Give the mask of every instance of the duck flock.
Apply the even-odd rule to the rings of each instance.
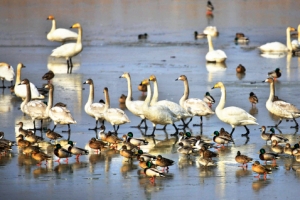
[[[159,154],[154,155],[143,151],[143,147],[149,143],[146,139],[134,136],[132,132],[119,136],[118,132],[123,124],[130,123],[130,119],[122,109],[112,108],[110,104],[109,90],[106,86],[103,90],[105,99],[98,102],[94,102],[94,83],[92,79],[88,79],[82,83],[89,86],[89,94],[88,99],[83,109],[89,116],[95,120],[95,125],[88,129],[97,131],[97,136],[90,139],[87,147],[77,147],[75,141],[70,140],[71,125],[77,123],[64,102],[53,103],[54,95],[54,86],[51,81],[56,76],[51,70],[40,77],[48,82],[42,88],[38,88],[26,78],[21,79],[21,72],[25,65],[20,62],[16,68],[16,75],[12,66],[5,62],[0,62],[0,77],[2,81],[2,88],[6,88],[4,81],[10,81],[13,93],[23,100],[19,107],[25,116],[31,119],[33,124],[32,129],[25,129],[22,122],[18,122],[18,132],[16,142],[5,139],[5,133],[0,131],[0,148],[2,157],[16,145],[22,153],[32,157],[40,167],[42,163],[53,159],[53,153],[57,158],[57,162],[64,158],[67,163],[69,158],[74,156],[78,162],[81,155],[100,153],[113,149],[128,162],[138,162],[143,174],[150,177],[150,182],[154,183],[156,177],[165,177],[176,161]],[[197,163],[205,167],[216,167],[220,151],[229,145],[235,145],[233,134],[236,127],[241,126],[245,127],[245,133],[241,135],[247,137],[250,133],[248,125],[259,125],[256,118],[241,108],[234,106],[226,107],[226,86],[221,82],[215,83],[212,89],[220,89],[221,97],[214,111],[212,107],[216,100],[207,91],[203,98],[192,98],[189,93],[188,77],[184,75],[179,75],[176,81],[183,81],[183,95],[178,103],[167,100],[159,100],[159,89],[157,77],[152,75],[140,82],[139,90],[146,94],[146,100],[132,100],[132,86],[130,73],[125,72],[119,76],[127,83],[127,95],[122,94],[119,101],[125,104],[127,109],[135,116],[140,118],[140,123],[131,128],[148,129],[150,123],[153,128],[150,135],[154,137],[158,125],[162,125],[164,130],[168,124],[174,126],[174,131],[171,135],[177,138],[177,152],[183,157],[189,158],[194,157]],[[299,128],[296,118],[300,117],[300,111],[296,106],[281,99],[275,95],[275,86],[277,79],[281,77],[281,72],[279,68],[271,72],[266,72],[267,77],[264,82],[270,84],[270,94],[266,104],[267,110],[280,119],[270,130],[265,126],[261,126],[261,139],[271,146],[272,152],[268,152],[262,147],[257,158],[248,157],[246,152],[236,151],[235,161],[241,165],[242,169],[248,170],[248,163],[252,163],[251,170],[258,175],[258,179],[262,174],[265,180],[273,169],[278,167],[276,161],[281,155],[293,156],[296,161],[300,163],[300,143],[292,144],[280,134],[275,134],[275,129],[281,124],[282,120],[291,120],[296,124],[290,128]],[[68,68],[66,73],[72,73],[73,64],[71,59],[82,51],[82,28],[80,23],[73,24],[70,28],[77,29],[78,34],[67,29],[57,28],[54,16],[50,15],[47,19],[52,21],[52,27],[46,38],[50,41],[63,43],[52,51],[51,56],[66,59]],[[219,131],[214,131],[214,136],[210,139],[202,135],[194,135],[186,131],[194,117],[199,117],[200,122],[191,126],[203,126],[203,116],[216,115],[220,121],[231,125],[232,129],[229,133],[221,127]],[[209,26],[202,33],[194,32],[195,39],[207,38],[209,50],[205,57],[207,62],[225,63],[227,58],[226,53],[222,50],[214,50],[212,37],[217,37],[219,33],[216,27]],[[287,45],[277,42],[268,43],[259,47],[260,51],[265,54],[288,53],[296,53],[299,47],[299,42],[291,40],[291,32],[297,30],[291,26],[286,29],[287,37]],[[67,139],[55,131],[56,125],[64,125],[68,126],[67,132],[69,136]],[[235,37],[235,42],[245,43],[250,40],[245,34],[238,32]],[[249,95],[249,101],[254,108],[260,100],[252,91]],[[213,15],[214,6],[208,1],[206,15]],[[47,153],[43,150],[42,145],[53,145],[53,152]],[[246,69],[242,64],[236,68],[237,73],[245,73]],[[47,139],[35,135],[36,130],[44,131]],[[147,40],[148,33],[138,35],[138,40]],[[45,127],[44,121],[53,121],[53,128]],[[105,125],[111,124],[114,130],[106,131]],[[40,126],[35,124],[40,121]]]

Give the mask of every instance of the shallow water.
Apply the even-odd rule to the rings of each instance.
[[[118,97],[123,93],[127,94],[126,80],[118,78],[125,71],[130,72],[132,79],[134,100],[146,98],[137,89],[137,85],[152,74],[156,74],[159,85],[159,99],[166,99],[178,102],[183,92],[183,84],[174,80],[184,73],[188,78],[190,86],[190,96],[202,98],[207,90],[216,100],[215,108],[221,96],[219,89],[210,90],[216,82],[223,81],[227,90],[227,106],[238,106],[253,114],[257,119],[259,126],[249,126],[250,132],[249,139],[240,136],[246,131],[243,127],[237,127],[234,133],[235,145],[227,147],[220,154],[217,167],[207,169],[197,166],[196,158],[184,159],[176,151],[178,146],[176,138],[170,136],[174,131],[173,126],[168,126],[166,132],[157,130],[154,137],[146,136],[152,133],[151,123],[147,132],[129,127],[138,124],[140,120],[123,107],[131,122],[120,127],[119,136],[132,131],[135,137],[146,137],[150,145],[141,147],[145,151],[175,160],[175,164],[165,178],[158,178],[153,186],[140,172],[137,161],[127,164],[117,152],[109,151],[99,154],[92,153],[81,157],[78,164],[73,157],[66,163],[49,162],[47,166],[37,167],[35,161],[19,152],[15,146],[10,153],[0,158],[1,194],[3,199],[39,199],[44,193],[47,199],[59,198],[112,199],[153,199],[171,197],[176,199],[201,197],[213,199],[237,199],[290,198],[298,194],[296,189],[300,179],[299,172],[292,171],[290,166],[297,165],[293,158],[283,157],[277,161],[279,168],[269,175],[267,180],[257,180],[251,170],[241,170],[235,162],[234,158],[238,150],[255,159],[259,159],[257,153],[261,147],[271,150],[260,137],[259,127],[263,125],[274,125],[278,119],[267,112],[265,103],[269,95],[269,85],[262,82],[266,77],[268,71],[280,68],[283,75],[276,81],[276,95],[298,106],[299,87],[299,59],[286,54],[279,58],[266,58],[260,55],[257,47],[267,42],[277,41],[285,43],[285,31],[287,26],[298,27],[297,14],[300,2],[294,1],[248,1],[234,0],[230,2],[218,0],[213,1],[215,9],[213,18],[206,18],[205,13],[206,2],[193,0],[187,1],[172,0],[156,1],[53,1],[48,5],[26,1],[10,1],[0,2],[0,24],[2,28],[0,34],[0,61],[7,62],[15,68],[20,61],[27,67],[22,71],[22,78],[27,78],[40,87],[44,83],[41,79],[42,75],[50,69],[56,73],[53,83],[55,88],[54,102],[60,101],[67,104],[78,124],[71,126],[72,131],[70,137],[80,147],[85,147],[90,138],[96,136],[96,132],[87,130],[95,125],[95,121],[85,113],[84,106],[88,97],[89,87],[82,84],[87,78],[93,78],[95,85],[95,102],[103,98],[103,88],[108,86],[111,99],[111,107],[119,107]],[[77,21],[82,25],[84,49],[81,54],[73,59],[74,67],[72,74],[66,74],[66,65],[64,59],[55,59],[48,56],[58,43],[46,41],[46,33],[50,30],[51,22],[45,20],[50,13],[57,18],[57,27],[69,27]],[[0,95],[0,128],[5,134],[5,138],[14,140],[17,121],[23,121],[26,129],[32,127],[32,121],[23,115],[19,108],[21,100],[11,95],[9,89],[4,89]],[[207,64],[204,57],[208,50],[206,39],[194,40],[193,31],[201,32],[207,25],[216,25],[220,33],[219,37],[213,38],[214,47],[224,50],[228,57],[225,64]],[[205,117],[203,128],[189,126],[189,131],[196,135],[201,133],[212,139],[212,132],[223,127],[230,132],[231,127],[218,119],[216,115]],[[279,129],[289,140],[292,145],[300,140],[295,129],[288,128],[294,123],[283,121]],[[251,39],[248,44],[235,44],[233,40],[236,32],[243,32]],[[256,108],[252,109],[247,97],[252,90],[260,98]],[[247,70],[244,76],[237,75],[235,69],[238,64],[243,64]],[[137,41],[137,35],[145,32],[150,35],[147,41]],[[53,147],[49,146],[44,149],[52,155]],[[60,133],[67,127],[58,126],[56,131]],[[198,123],[200,119],[195,117],[192,123]],[[112,130],[112,126],[106,123],[107,130]],[[52,129],[53,123],[49,122],[48,126]],[[66,140],[68,134],[62,133]],[[36,134],[45,136],[45,132]],[[288,187],[282,188],[288,182]]]

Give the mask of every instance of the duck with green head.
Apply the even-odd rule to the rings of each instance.
[[[233,139],[231,138],[233,137],[220,136],[218,131],[214,131],[214,135],[216,136],[213,137],[213,141],[218,144],[221,145],[223,145],[223,148],[225,144],[234,143]]]
[[[276,159],[280,158],[279,157],[279,155],[275,153],[266,153],[265,149],[261,148],[260,151],[259,159],[260,157],[260,159],[265,161],[265,163],[268,161],[273,161],[273,165],[276,166]]]
[[[89,153],[89,151],[85,149],[77,147],[75,147],[73,141],[68,141],[68,144],[66,149],[73,154],[76,155],[76,159],[77,161],[79,160],[79,156],[82,155],[88,155]]]
[[[275,130],[273,127],[269,130],[271,131],[270,138],[271,136],[271,141],[275,140],[279,141],[277,142],[280,143],[290,141],[288,139],[278,134],[275,134]]]
[[[151,177],[150,180],[150,181],[153,185],[155,182],[156,177],[165,177],[165,174],[161,171],[155,168],[145,168],[144,170],[144,174],[149,177]]]
[[[138,159],[142,157],[144,157],[142,158],[146,161],[153,161],[151,160],[158,158],[156,156],[148,153],[143,152],[143,150],[139,149],[137,152],[138,156],[137,154]]]
[[[145,161],[143,157],[140,157],[139,160],[139,166],[143,169],[150,168],[154,168],[157,166],[154,164],[150,161]]]
[[[127,135],[127,141],[136,146],[140,147],[140,145],[147,145],[148,143],[148,141],[143,139],[137,138],[133,138],[133,133],[131,132],[130,131]]]
[[[281,70],[278,68],[275,69],[275,70],[268,72],[268,76],[274,79],[275,80],[280,77],[281,77]]]
[[[54,162],[60,162],[61,157],[62,158],[66,158],[65,162],[66,161],[68,164],[68,158],[71,157],[72,157],[72,153],[67,150],[63,148],[62,147],[60,144],[56,144],[56,148],[54,149],[54,153],[58,158],[59,159]]]

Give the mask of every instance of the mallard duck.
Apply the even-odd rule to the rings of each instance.
[[[207,1],[206,10],[206,15],[213,15],[214,6],[212,5],[211,1]]]
[[[4,132],[1,131],[0,134],[0,142],[3,143],[8,144],[6,145],[12,146],[16,145],[16,142],[14,141],[9,140],[4,138]]]
[[[219,155],[219,154],[215,152],[211,151],[207,149],[205,149],[207,148],[203,146],[199,151],[199,153],[200,157],[210,160],[212,160],[212,158],[220,156]]]
[[[103,134],[102,134],[101,138],[102,140],[107,142],[115,148],[117,147],[118,143],[121,143],[122,141],[123,140],[119,138],[114,134],[110,131],[107,132],[109,133]]]
[[[25,147],[22,149],[22,153],[26,155],[31,155],[35,150],[36,154],[38,152],[40,152],[41,148],[38,146],[27,146],[29,147]]]
[[[52,78],[53,79],[55,75],[53,72],[53,71],[50,70],[42,76],[43,81],[44,80],[47,80],[48,82],[49,84]]]
[[[215,102],[214,98],[211,96],[209,92],[206,92],[204,97],[203,100],[203,101],[207,103],[209,107],[212,107],[212,104],[216,103]]]
[[[148,34],[146,33],[142,34],[139,34],[138,37],[139,40],[145,39],[144,40],[148,38]]]
[[[198,151],[196,148],[189,147],[185,147],[183,143],[181,142],[178,143],[179,146],[177,150],[178,153],[188,156],[188,157],[192,154]]]
[[[280,77],[281,77],[281,70],[278,68],[277,68],[273,71],[268,72],[268,76],[274,79],[275,80]]]
[[[152,177],[150,179],[151,183],[155,183],[155,177],[165,177],[165,174],[161,171],[157,169],[153,168],[145,168],[144,170],[144,174],[148,176],[148,177]]]
[[[201,33],[196,32],[198,31],[194,31],[194,37],[195,39],[199,39],[207,37],[207,34]]]
[[[119,97],[119,103],[124,104],[126,101],[127,96],[123,94]]]
[[[239,64],[236,69],[236,72],[239,73],[245,73],[246,69],[242,64]]]
[[[160,155],[159,155],[156,157],[156,161],[155,159],[154,164],[158,166],[163,168],[163,172],[165,169],[165,167],[167,172],[169,170],[169,166],[172,166],[174,163],[174,161],[170,159],[163,157]]]
[[[245,43],[249,42],[249,38],[244,35],[246,34],[239,32],[237,34],[236,32],[235,38],[236,39],[234,39],[236,43]]]
[[[277,154],[282,154],[284,149],[284,147],[280,145],[279,145],[277,140],[273,140],[271,144],[271,150]]]
[[[235,158],[236,162],[240,163],[243,165],[240,167],[245,168],[247,169],[247,165],[248,167],[247,163],[251,162],[253,159],[245,155],[243,155],[239,152],[241,151],[238,151],[236,156]]]
[[[183,146],[186,147],[190,147],[194,146],[195,142],[194,140],[189,139],[185,137],[185,133],[183,132],[179,132],[180,138],[179,136],[178,142],[184,143],[183,144]]]
[[[215,131],[214,134],[215,136],[213,137],[213,141],[218,144],[220,145],[229,144],[230,142],[234,143],[234,142],[231,136],[227,137],[229,136],[220,136],[218,131]]]
[[[290,143],[286,143],[285,147],[284,148],[284,154],[290,155],[293,156],[293,150],[295,150],[291,147]]]
[[[147,86],[142,84],[142,81],[138,86],[138,90],[142,92],[142,94],[143,96],[146,91],[147,93]]]
[[[97,151],[98,153],[98,149],[100,151],[106,150],[104,149],[107,149],[107,144],[102,141],[96,140],[97,139],[93,137],[89,142],[89,147],[92,149]]]
[[[271,141],[275,140],[279,141],[277,142],[280,143],[290,141],[288,139],[278,134],[275,134],[275,129],[273,128],[270,129],[271,132],[270,137],[271,137]]]
[[[221,82],[217,82],[212,89],[219,88],[221,89],[221,98],[219,103],[215,111],[217,115],[220,120],[231,125],[232,126],[232,130],[230,134],[232,135],[234,131],[236,126],[244,126],[247,132],[243,135],[248,135],[250,132],[248,128],[247,129],[247,125],[258,125],[257,121],[256,123],[256,118],[251,115],[244,110],[238,107],[233,106],[227,107],[225,107],[226,99],[226,89],[223,83]]]
[[[147,145],[148,143],[148,141],[143,139],[137,138],[133,138],[133,133],[131,132],[130,131],[127,135],[127,141],[131,143],[136,146],[140,147],[140,145]]]
[[[46,137],[50,139],[50,141],[59,139],[63,137],[63,136],[55,132],[50,129],[47,129],[46,133]]]
[[[262,165],[261,165],[259,161],[255,161],[252,165],[252,171],[256,173],[258,173],[258,175],[254,177],[259,178],[260,178],[261,173],[262,174],[264,175],[264,179],[266,179],[267,174],[271,174],[272,172],[272,170]]]
[[[46,161],[47,164],[47,160],[51,159],[51,156],[46,154],[43,152],[34,150],[31,155],[33,159],[34,159],[39,162],[37,165],[40,166],[42,162],[42,161]]]
[[[21,135],[25,136],[30,132],[32,131],[24,129],[23,128],[23,122],[20,122],[15,125],[19,125],[19,129],[18,130],[19,134],[23,134]]]
[[[129,160],[132,161],[132,158],[135,157],[135,153],[133,151],[129,150],[128,150],[126,145],[123,145],[120,151],[120,155],[123,156],[123,157],[128,159],[129,162]]]
[[[205,166],[203,167],[217,166],[217,165],[213,160],[204,158],[203,157],[199,157],[197,161],[200,165]]]
[[[279,155],[274,153],[266,153],[265,149],[261,148],[263,149],[260,149],[260,153],[259,157],[260,159],[265,161],[266,164],[268,160],[269,161],[273,161],[273,164],[275,167],[276,163],[276,159],[280,158],[279,157]]]
[[[258,98],[257,97],[253,92],[250,92],[249,97],[249,99],[248,97],[250,104],[251,102],[252,108],[254,106],[255,107],[258,102]]]
[[[17,145],[20,147],[26,147],[31,146],[31,142],[30,142],[26,140],[24,140],[24,136],[20,134],[21,135],[17,135],[19,136],[15,138],[19,139],[17,141]]]
[[[154,164],[150,161],[145,161],[143,157],[140,157],[139,160],[139,165],[142,169],[149,168],[154,168],[157,166]]]
[[[266,128],[267,127],[263,126],[259,129],[261,129],[261,138],[266,141],[266,144],[268,140],[269,142],[271,139],[271,134],[267,133],[266,132]]]
[[[54,149],[54,153],[58,158],[59,159],[54,162],[60,162],[61,157],[62,158],[66,158],[66,160],[64,161],[68,162],[68,158],[71,157],[72,157],[72,153],[67,150],[63,148],[62,147],[60,144],[56,144],[56,148]]]
[[[148,153],[143,152],[143,150],[139,149],[137,152],[137,157],[139,158],[143,157],[145,161],[153,161],[151,160],[158,158],[156,156]]]
[[[229,134],[223,127],[221,129],[220,127],[219,136],[224,136],[228,138],[231,138],[230,132]]]
[[[139,150],[139,147],[127,141],[128,136],[126,135],[124,135],[122,136],[123,140],[122,144],[125,145],[126,145],[126,146],[128,150],[133,150],[131,151],[135,150]]]
[[[67,150],[73,154],[74,155],[76,155],[76,160],[79,160],[79,156],[82,155],[88,155],[89,153],[89,151],[85,149],[77,147],[75,147],[73,141],[68,141],[68,145],[66,149]]]
[[[34,133],[32,132],[27,132],[29,133],[25,136],[25,140],[26,140],[32,143],[32,144],[36,143],[41,142],[44,140],[42,137],[34,135]]]
[[[294,144],[293,152],[292,152],[294,156],[299,156],[300,154],[300,147],[299,143],[295,143],[297,144]]]

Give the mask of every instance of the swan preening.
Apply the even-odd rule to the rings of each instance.
[[[257,121],[256,123],[256,118],[251,115],[244,110],[238,107],[232,106],[224,108],[225,107],[226,99],[226,90],[224,84],[221,82],[217,82],[212,89],[219,88],[221,89],[221,98],[219,103],[215,110],[216,114],[220,120],[231,125],[232,126],[232,130],[230,134],[231,135],[232,135],[234,131],[236,126],[244,126],[246,130],[247,131],[245,135],[248,135],[250,132],[246,125],[258,125]]]
[[[6,63],[2,62],[0,64],[0,78],[2,81],[2,86],[0,88],[6,88],[4,84],[4,80],[9,81],[11,82],[11,86],[13,86],[13,82],[15,74],[14,71],[13,67]]]
[[[98,121],[101,121],[103,125],[104,123],[104,116],[105,104],[103,103],[94,103],[94,84],[92,79],[88,79],[82,84],[89,84],[90,86],[90,90],[88,100],[86,103],[84,108],[86,113],[92,117],[95,118],[96,122],[96,124],[94,128],[89,128],[89,130],[94,130],[98,129],[97,124],[98,126]]]
[[[78,34],[77,41],[76,43],[72,42],[73,43],[67,43],[60,46],[53,50],[51,56],[56,57],[62,57],[66,59],[67,61],[68,69],[68,73],[72,73],[72,66],[73,68],[72,57],[73,57],[79,54],[82,50],[83,49],[81,40],[82,38],[82,28],[80,24],[78,23],[76,23],[72,25],[71,28],[78,28]]]
[[[27,95],[27,93],[26,86],[23,84],[20,85],[21,81],[21,69],[26,67],[22,64],[24,63],[19,63],[17,66],[16,80],[15,81],[14,92],[16,95],[17,96],[23,98],[21,99],[25,99]],[[44,96],[40,94],[38,90],[34,84],[30,82],[31,99],[42,99],[46,98]]]
[[[179,120],[175,114],[166,106],[160,105],[156,105],[150,106],[150,102],[152,93],[151,90],[150,83],[148,79],[146,79],[142,81],[142,84],[147,86],[147,96],[144,102],[143,107],[143,113],[146,118],[147,119],[152,122],[153,126],[153,129],[152,134],[153,136],[156,129],[156,125],[159,124],[163,125],[172,124],[174,127],[176,131],[175,133],[177,136],[178,130],[178,129],[174,123]]]
[[[105,96],[105,103],[106,101],[104,108],[104,116],[105,120],[113,125],[113,127],[116,134],[119,128],[119,125],[126,124],[124,123],[129,123],[130,121],[128,117],[123,110],[122,110],[118,108],[110,108],[110,100],[109,96],[108,89],[106,86],[103,91]],[[117,124],[117,129],[116,127]]]
[[[194,126],[202,126],[202,116],[206,116],[214,113],[211,109],[207,104],[206,102],[200,99],[196,98],[189,98],[189,86],[187,77],[185,75],[181,75],[180,77],[175,80],[180,80],[184,82],[184,93],[182,97],[179,102],[180,105],[187,111],[194,116],[200,116],[200,124],[194,124]],[[187,127],[190,122],[191,122],[192,118],[191,118],[189,122],[187,123],[186,124]]]
[[[209,48],[209,50],[205,57],[207,62],[212,62],[221,63],[226,61],[227,57],[224,51],[220,50],[214,50],[214,49],[211,36],[209,35],[207,35],[208,44]]]
[[[142,106],[143,108],[144,101],[137,100],[133,101],[131,100],[132,98],[132,87],[130,74],[128,72],[124,72],[119,78],[126,78],[127,82],[128,94],[126,99],[125,104],[128,110],[133,114],[141,118],[142,119],[140,123],[140,124],[137,125],[137,128],[147,128],[146,119],[144,115],[143,116],[143,111]],[[143,127],[141,127],[141,126],[143,122],[145,126]]]
[[[287,27],[286,32],[286,45],[283,44],[279,42],[275,42],[267,43],[259,47],[260,51],[263,53],[278,53],[292,51],[292,47],[290,33],[291,31],[295,31],[296,29],[292,27]]]
[[[54,17],[55,16],[49,15],[47,19],[52,21],[52,27],[48,34],[47,35],[47,39],[50,41],[64,42],[63,43],[67,41],[76,40],[78,36],[78,34],[74,32],[67,29],[61,28],[56,28],[56,21]]]
[[[279,117],[280,117],[280,121],[274,126],[277,127],[282,121],[282,119],[293,119],[294,123],[295,121],[295,126],[290,127],[293,128],[298,128],[298,124],[296,120],[294,119],[300,117],[300,110],[295,106],[294,105],[284,101],[280,100],[278,100],[274,101],[275,90],[274,81],[272,78],[268,78],[263,82],[266,82],[270,84],[270,94],[268,99],[266,103],[266,107],[270,113],[271,113]]]

